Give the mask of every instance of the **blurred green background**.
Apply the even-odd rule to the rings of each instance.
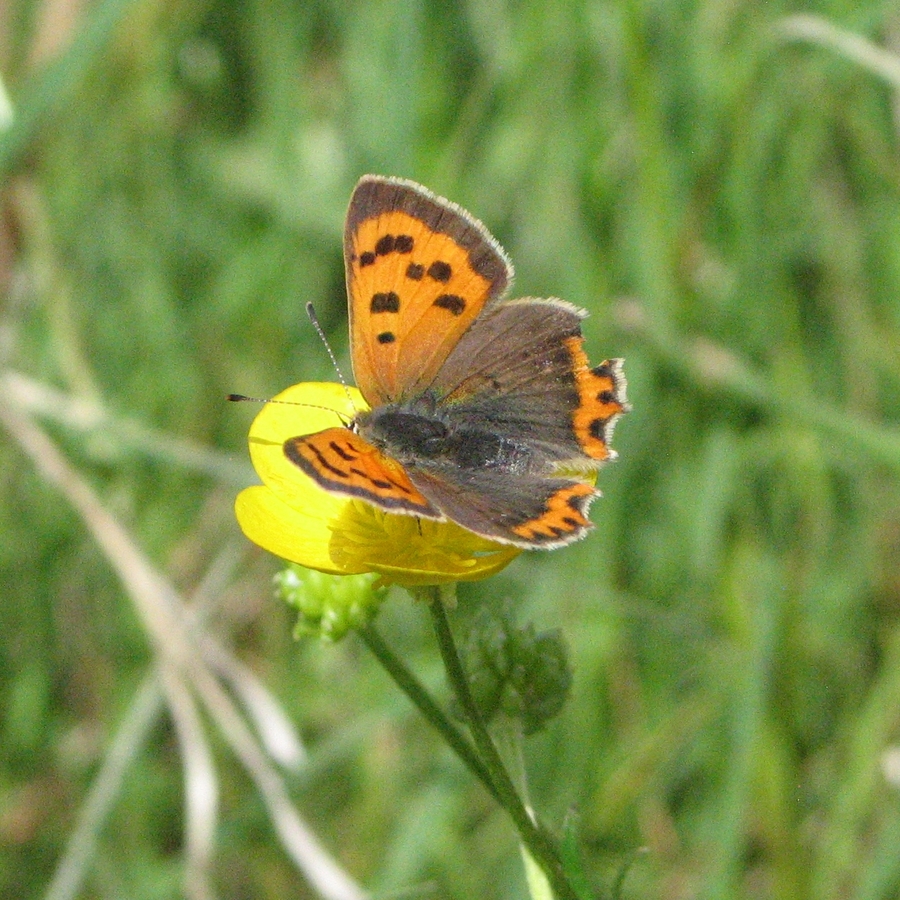
[[[310,299],[349,373],[340,232],[352,185],[366,171],[410,177],[472,210],[504,244],[517,269],[516,294],[560,296],[591,311],[584,330],[592,360],[624,355],[634,411],[620,423],[589,539],[558,552],[524,555],[493,581],[461,587],[460,618],[487,598],[511,598],[524,621],[564,629],[574,666],[574,692],[564,714],[526,746],[534,805],[555,827],[577,810],[586,865],[601,897],[630,863],[622,898],[895,898],[900,896],[900,106],[900,16],[894,3],[631,0],[416,2],[15,0],[0,7],[0,292],[0,896],[21,898],[319,897],[292,862],[226,728],[203,703],[173,715],[154,698],[153,602],[134,602],[142,564],[200,605],[206,626],[279,701],[307,745],[305,765],[272,769],[322,844],[355,880],[379,897],[522,898],[526,890],[511,826],[353,637],[334,647],[292,641],[292,614],[271,598],[277,562],[242,539],[230,509],[237,489],[252,482],[245,435],[255,408],[222,402],[231,390],[267,397],[300,380],[334,380],[332,368],[302,309]],[[196,863],[184,812],[185,734],[201,734],[220,790],[212,859]],[[379,620],[384,634],[441,697],[447,697],[426,615],[398,592]],[[92,816],[76,879],[56,869],[84,817],[89,791],[114,758],[124,760],[102,814]],[[95,491],[103,514],[73,508],[58,483]],[[141,709],[146,714],[127,753],[116,740]],[[112,537],[138,549],[137,564]],[[48,473],[58,456],[72,468]]]

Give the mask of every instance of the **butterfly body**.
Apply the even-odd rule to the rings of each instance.
[[[354,421],[359,434],[377,448],[409,469],[448,465],[463,471],[470,469],[494,469],[512,474],[521,474],[529,470],[531,453],[528,443],[502,437],[484,427],[479,419],[442,414],[435,405],[433,398],[427,397],[427,405],[416,402],[395,406],[381,407],[371,413],[362,414]]]
[[[372,408],[358,414],[350,425],[286,441],[285,454],[327,490],[356,497],[387,510],[436,519],[450,519],[484,537],[529,548],[552,548],[579,538],[591,527],[586,511],[597,491],[583,477],[613,455],[607,444],[616,420],[627,408],[619,359],[590,368],[583,350],[580,323],[585,313],[560,300],[501,298],[513,274],[504,252],[481,224],[462,209],[411,182],[367,176],[358,183],[348,210],[345,247],[354,372],[361,392]]]

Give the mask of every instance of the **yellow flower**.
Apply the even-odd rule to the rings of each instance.
[[[367,405],[357,390],[330,383],[308,383],[292,386],[265,405],[251,426],[249,440],[251,459],[264,484],[243,490],[236,499],[236,517],[246,537],[281,558],[331,574],[379,573],[385,582],[411,586],[480,579],[496,573],[518,555],[520,549],[484,539],[449,521],[437,522],[404,514],[390,513],[365,502],[326,492],[288,459],[283,450],[284,440],[344,424]]]

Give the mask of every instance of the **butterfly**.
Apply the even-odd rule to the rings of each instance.
[[[480,221],[455,204],[408,180],[368,175],[357,182],[346,216],[344,245],[353,373],[370,410],[358,412],[349,424],[286,440],[285,456],[326,491],[364,501],[389,512],[453,522],[485,538],[525,548],[554,548],[583,537],[593,525],[586,516],[595,495],[590,473],[615,455],[608,445],[616,421],[628,408],[621,359],[610,359],[591,369],[584,350],[580,324],[585,312],[560,299],[503,299],[514,272],[505,252]]]

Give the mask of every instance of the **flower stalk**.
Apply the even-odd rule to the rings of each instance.
[[[370,624],[358,630],[360,637],[399,687],[410,699],[430,724],[438,730],[461,760],[499,804],[503,802],[495,786],[490,772],[466,738],[440,708],[416,678],[389,647],[374,626]]]
[[[545,873],[558,900],[580,900],[565,873],[559,853],[552,838],[537,822],[520,797],[473,698],[446,612],[445,602],[448,592],[452,597],[453,586],[444,586],[443,592],[437,587],[420,589],[420,593],[429,596],[429,607],[442,658],[451,686],[464,713],[476,748],[494,786],[492,793],[512,818],[521,840],[533,859]]]

